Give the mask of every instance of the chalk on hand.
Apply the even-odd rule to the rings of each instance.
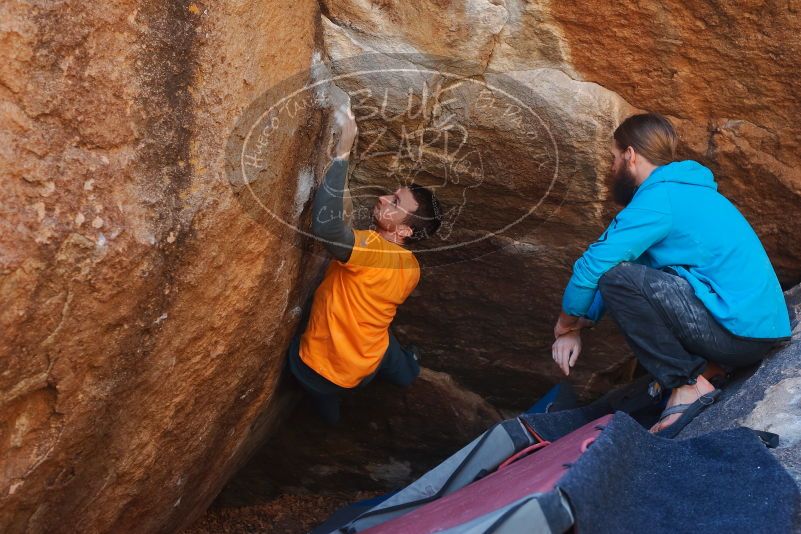
[[[350,108],[349,102],[341,105],[336,109],[334,116],[336,122],[338,126],[343,127],[350,121],[354,120],[354,116]]]

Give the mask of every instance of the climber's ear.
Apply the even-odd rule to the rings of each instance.
[[[405,240],[413,234],[413,230],[409,225],[405,224],[399,224],[396,228],[397,235],[401,237]]]

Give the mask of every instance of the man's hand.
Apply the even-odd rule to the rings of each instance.
[[[569,375],[570,368],[574,366],[579,356],[582,346],[580,331],[576,330],[562,335],[557,338],[552,347],[552,357],[565,375]]]
[[[354,115],[351,110],[349,102],[341,105],[335,112],[335,121],[340,130],[339,138],[335,150],[335,158],[348,159],[351,150],[358,133],[358,130]]]
[[[580,329],[579,322],[579,317],[567,315],[567,314],[561,311],[554,329],[554,337],[558,339],[560,337],[570,332],[575,331]]]
[[[593,326],[595,323],[587,318],[581,317],[571,316],[561,312],[557,322],[554,328],[554,337],[557,338],[570,332],[578,331],[584,328]]]

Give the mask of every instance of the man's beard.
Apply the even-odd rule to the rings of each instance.
[[[635,178],[624,162],[620,167],[617,173],[612,174],[612,189],[611,191],[613,200],[619,205],[623,207],[627,206],[631,201],[635,193],[638,186]]]

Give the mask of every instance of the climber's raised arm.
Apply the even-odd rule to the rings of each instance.
[[[335,111],[336,122],[340,129],[340,136],[335,149],[335,156],[326,173],[323,182],[315,195],[313,203],[313,210],[312,231],[315,236],[321,239],[327,250],[339,261],[347,262],[350,257],[355,241],[353,230],[345,221],[344,204],[345,185],[348,166],[349,154],[357,134],[357,129],[355,118],[350,109],[349,105],[345,104]]]

